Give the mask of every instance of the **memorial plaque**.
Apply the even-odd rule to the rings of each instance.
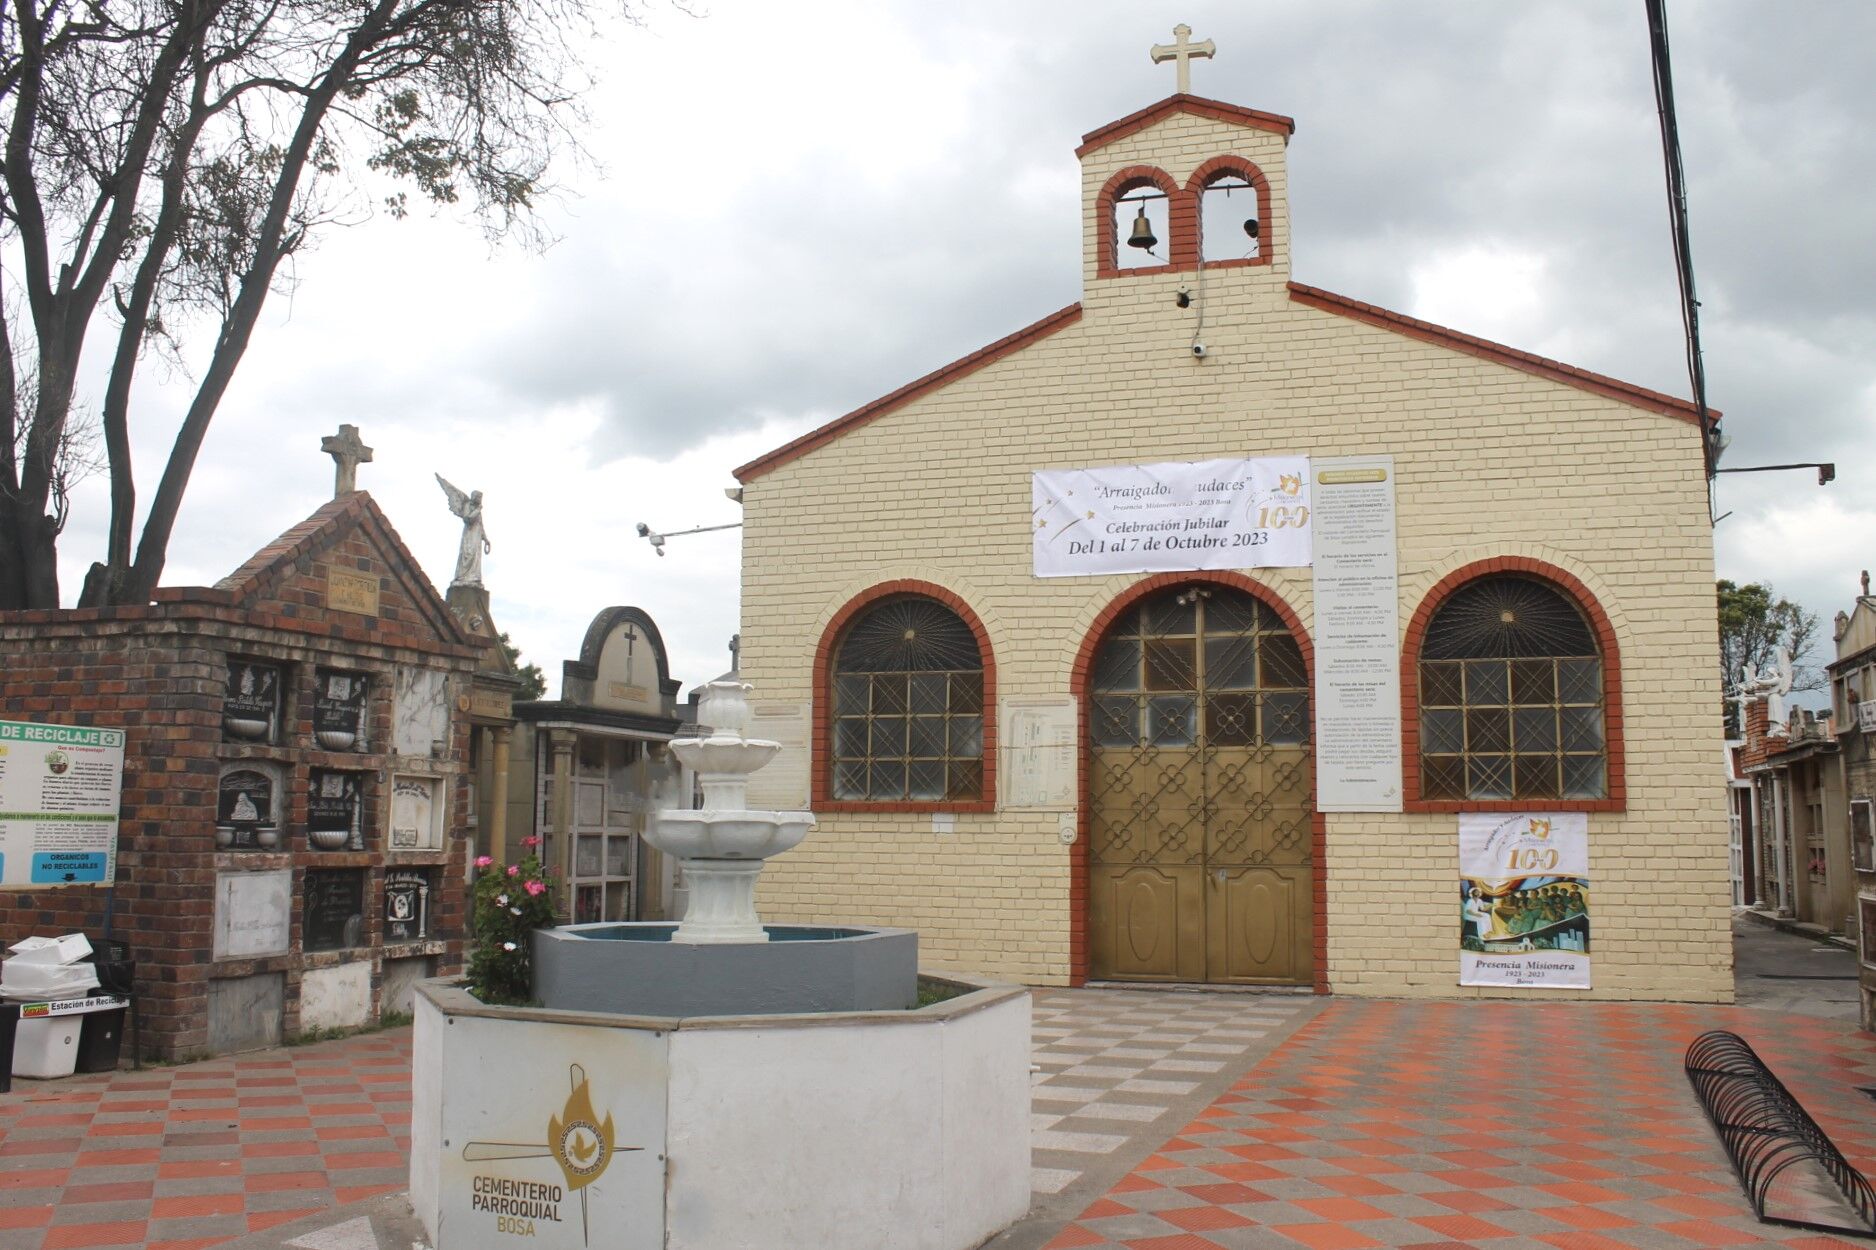
[[[224,849],[233,847],[270,849],[278,844],[277,812],[277,781],[267,772],[253,768],[232,767],[223,772],[219,783],[216,844]]]
[[[416,849],[433,848],[439,844],[435,821],[437,779],[422,777],[397,776],[393,784],[390,846],[395,849]]]
[[[430,669],[401,667],[396,670],[393,704],[393,749],[398,754],[420,757],[434,757],[448,751],[451,722],[447,672]]]
[[[380,609],[380,586],[378,577],[334,568],[328,570],[327,585],[327,603],[331,609],[369,616],[377,616]]]
[[[334,751],[361,749],[368,682],[364,675],[320,668],[317,673],[313,715],[314,738],[321,748]]]
[[[313,769],[310,774],[311,782],[308,799],[308,825],[309,839],[314,847],[321,850],[364,850],[360,815],[363,778],[361,774],[331,770]]]
[[[223,711],[224,732],[231,738],[248,741],[277,741],[281,692],[283,688],[283,672],[278,666],[233,659],[229,664]]]
[[[388,943],[420,941],[428,937],[428,898],[431,888],[431,873],[426,870],[391,870],[386,873],[384,884],[384,941]]]
[[[365,943],[364,891],[364,871],[351,869],[308,869],[305,874],[302,948],[307,951],[335,950],[361,946]]]
[[[291,907],[291,870],[282,869],[273,871],[218,873],[213,918],[213,957],[217,959],[258,957],[286,952],[289,946]]]

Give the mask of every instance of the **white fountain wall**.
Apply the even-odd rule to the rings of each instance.
[[[567,1098],[568,1065],[577,1060],[590,1074],[600,1112],[618,1115],[618,1141],[645,1149],[616,1156],[587,1194],[592,1243],[622,1250],[774,1250],[783,1246],[822,1250],[969,1250],[1025,1214],[1030,1198],[1029,1000],[1023,989],[988,986],[947,1003],[911,1012],[677,1019],[482,1007],[459,988],[429,981],[419,988],[412,1126],[412,1202],[438,1250],[519,1245],[472,1197],[476,1175],[550,1183],[562,1180],[550,1159],[463,1163],[463,1139],[521,1143],[543,1138],[547,1114]],[[528,1246],[573,1250],[586,1246],[570,1194],[559,1221],[535,1221]]]

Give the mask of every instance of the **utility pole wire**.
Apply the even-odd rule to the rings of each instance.
[[[1699,303],[1695,291],[1687,211],[1687,199],[1673,93],[1664,0],[1645,0],[1649,28],[1653,77],[1662,140],[1674,258],[1679,285],[1689,374],[1703,449],[1703,462],[1709,483],[1709,514],[1712,519],[1712,482],[1716,467],[1715,423],[1708,408],[1698,320]]]

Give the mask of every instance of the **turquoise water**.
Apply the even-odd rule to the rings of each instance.
[[[588,939],[651,942],[669,942],[678,927],[674,924],[651,924],[642,923],[580,930],[568,935]],[[867,936],[872,932],[867,930],[827,927],[764,925],[764,929],[771,942],[806,941],[829,941]]]

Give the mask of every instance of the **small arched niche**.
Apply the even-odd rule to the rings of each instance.
[[[1255,262],[1265,256],[1263,199],[1252,169],[1229,164],[1212,172],[1199,185],[1201,264]]]
[[[1170,268],[1190,252],[1191,223],[1184,196],[1172,178],[1163,171],[1149,166],[1134,166],[1116,173],[1103,189],[1099,201],[1101,246],[1100,261],[1102,272],[1108,275]]]

